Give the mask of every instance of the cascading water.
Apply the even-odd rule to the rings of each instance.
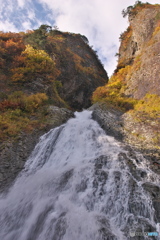
[[[66,124],[54,129],[43,135],[26,163],[25,167],[10,190],[7,195],[1,195],[0,200],[0,240],[117,240],[140,239],[150,239],[143,233],[147,230],[156,231],[156,226],[155,211],[152,204],[151,196],[144,191],[143,184],[146,182],[151,182],[158,186],[160,182],[158,176],[149,169],[147,161],[140,154],[136,153],[132,154],[113,138],[106,135],[97,122],[91,119],[92,112],[84,111],[80,113],[75,113],[76,118],[70,119]],[[140,237],[132,235],[138,228],[144,235]],[[134,165],[136,172],[132,169]]]

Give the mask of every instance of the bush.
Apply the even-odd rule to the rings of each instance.
[[[148,94],[150,93],[146,94],[144,98],[143,99],[138,101],[138,102],[135,106],[134,111],[137,112],[141,112],[142,115],[146,114],[147,115],[151,118],[155,118],[160,117],[160,96],[159,96],[155,94]]]
[[[43,117],[41,111],[37,111],[36,112],[37,108],[41,107],[45,104],[48,99],[47,95],[45,93],[41,93],[33,94],[29,96],[20,91],[17,91],[10,95],[9,95],[7,99],[3,100],[0,104],[0,112],[1,110],[0,119],[0,140],[3,140],[9,137],[16,137],[18,133],[22,130],[27,131],[31,131],[35,126],[37,124],[41,125],[43,121],[42,120],[41,118]],[[37,120],[32,120],[32,116],[36,117]]]
[[[122,110],[126,110],[133,109],[134,105],[136,104],[136,100],[126,97],[124,94],[126,86],[125,79],[127,74],[129,74],[131,69],[131,66],[127,66],[123,68],[122,68],[110,78],[109,83],[102,87],[98,87],[95,91],[92,96],[92,102],[95,103],[101,101],[105,102],[108,104],[118,108]]]
[[[16,62],[17,63],[13,65],[18,67],[16,67],[11,69],[13,76],[12,74],[11,80],[14,82],[19,82],[30,81],[35,78],[36,75],[37,77],[37,74],[54,74],[55,70],[55,66],[54,62],[47,53],[43,50],[38,50],[29,45],[27,45],[25,50],[22,52],[21,56],[15,57],[14,62]]]
[[[127,7],[127,9],[123,9],[122,12],[122,16],[124,17],[128,16],[135,15],[137,14],[137,10],[140,8],[143,8],[151,4],[147,2],[145,3],[144,3],[140,1],[136,1],[134,5],[132,6]]]
[[[41,105],[43,105],[48,99],[47,95],[45,93],[41,93],[33,94],[28,96],[22,92],[20,91],[18,91],[8,96],[8,99],[6,99],[0,103],[0,111],[4,112],[8,110],[9,109],[16,110],[14,109],[19,109],[23,111],[32,113],[33,112]]]

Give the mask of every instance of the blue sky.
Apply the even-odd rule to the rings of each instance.
[[[127,18],[123,18],[121,13],[123,9],[135,3],[135,0],[0,0],[0,31],[15,31],[13,32],[25,31],[29,29],[36,29],[42,24],[47,24],[51,26],[58,25],[59,30],[83,34],[88,38],[89,42],[98,53],[99,57],[104,65],[105,68],[109,75],[111,75],[116,67],[117,59],[115,55],[119,47],[119,36],[128,26]],[[158,0],[150,0],[149,3],[155,4],[160,2]]]

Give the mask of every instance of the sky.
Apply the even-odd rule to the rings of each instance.
[[[120,34],[125,31],[129,24],[127,18],[123,18],[121,12],[129,6],[134,4],[136,0],[0,0],[0,31],[9,32],[7,31],[15,32],[37,29],[41,24],[45,24],[58,27],[60,31],[64,31],[83,34],[88,38],[90,46],[93,46],[93,49],[97,51],[97,53],[109,76],[112,74],[117,64],[117,57],[114,56],[118,51],[120,43],[119,38]],[[148,0],[149,3],[154,4],[159,3],[159,0]]]

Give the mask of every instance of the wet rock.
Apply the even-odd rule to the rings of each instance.
[[[105,217],[99,216],[98,215],[97,219],[100,227],[99,232],[102,240],[118,240],[116,236],[112,233],[111,228],[109,222]]]
[[[101,103],[97,103],[93,105],[88,109],[93,111],[92,115],[93,119],[97,121],[101,127],[105,130],[106,134],[112,136],[116,139],[126,144],[125,148],[126,148],[131,155],[131,151],[134,156],[134,151],[130,150],[133,149],[139,151],[151,162],[153,170],[158,173],[160,174],[160,151],[157,147],[152,140],[154,137],[154,133],[152,127],[148,126],[144,121],[144,123],[140,122],[141,123],[134,121],[134,120],[130,114],[131,113],[124,113],[116,109],[112,108],[112,109],[105,104]],[[139,132],[139,134],[134,134],[134,132]],[[140,137],[144,135],[144,138]]]
[[[123,137],[122,133],[122,129],[123,123],[121,118],[122,114],[120,111],[108,108],[105,105],[96,103],[91,107],[88,109],[93,111],[92,115],[93,119],[97,121],[101,127],[105,130],[106,134],[111,135],[109,136],[114,136],[116,139],[121,140],[122,140]]]
[[[38,142],[40,137],[41,136],[52,128],[56,127],[64,123],[70,118],[74,116],[73,112],[67,109],[63,108],[59,108],[54,106],[50,106],[47,111],[48,120],[47,121],[46,127],[42,129],[36,129],[32,132],[30,133],[22,132],[18,135],[16,139],[9,140],[8,142],[4,142],[0,144],[0,161],[0,191],[2,191],[13,182],[13,181],[21,170],[23,169],[25,162]]]
[[[143,186],[144,189],[148,192],[151,197],[153,201],[153,205],[155,210],[155,217],[157,222],[160,222],[160,187],[155,185],[151,183],[144,183]]]

